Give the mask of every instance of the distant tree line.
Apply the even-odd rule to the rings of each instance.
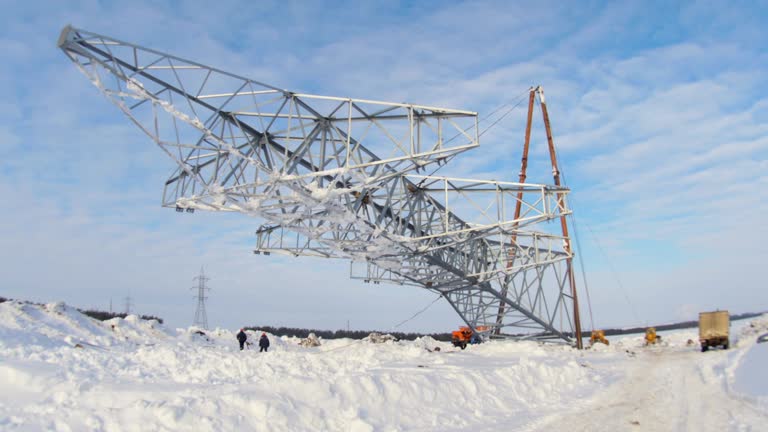
[[[118,317],[119,318],[126,318],[128,314],[124,313],[119,313],[109,312],[91,309],[81,310],[83,309],[77,309],[85,315],[98,320],[103,321]],[[151,315],[139,315],[140,318],[144,320],[157,320],[161,325],[164,321],[162,318]]]
[[[699,324],[698,320],[690,320],[677,323],[658,325],[655,326],[637,327],[618,329],[605,329],[604,331],[606,336],[615,335],[620,335],[641,333],[645,333],[645,330],[649,327],[655,327],[657,331],[673,330],[691,328],[697,328]],[[730,314],[730,321],[734,321],[756,317],[764,314],[768,312],[746,312],[748,313],[734,314]],[[581,333],[585,337],[589,337],[591,334],[588,330]]]
[[[316,336],[326,339],[346,338],[355,339],[362,339],[368,336],[373,331],[363,330],[327,330],[287,327],[259,326],[249,326],[244,329],[255,331],[263,331],[278,336],[293,336],[301,338],[305,338],[311,333],[315,333]],[[420,333],[386,332],[376,331],[379,333],[387,333],[393,335],[399,340],[414,340],[420,337],[429,336],[439,341],[451,341],[451,333]],[[698,328],[698,320],[694,321],[686,321],[677,323],[658,325],[654,326],[657,331],[673,330],[677,329],[694,328]],[[616,328],[604,330],[606,336],[644,333],[647,328],[652,326],[646,327],[636,327],[620,329]],[[746,319],[759,316],[768,312],[748,312],[750,313],[734,314],[730,315],[731,321]],[[590,331],[585,331],[581,333],[585,337],[590,337]]]
[[[258,326],[249,326],[244,329],[255,331],[263,331],[278,336],[292,336],[302,338],[306,338],[311,332],[317,336],[326,339],[336,339],[340,338],[361,339],[365,338],[375,331],[360,330],[326,330],[286,327]],[[400,340],[414,340],[420,337],[429,336],[440,341],[451,341],[451,333],[428,333],[384,332],[376,331],[378,333],[383,333],[390,334]]]
[[[265,331],[277,336],[293,336],[301,338],[305,338],[311,333],[325,339],[345,338],[356,339],[362,339],[368,336],[373,331],[353,330],[326,330],[286,327],[260,326],[249,326],[244,329],[255,331]],[[647,327],[655,327],[657,331],[681,329],[698,327],[698,320],[693,320],[676,323],[642,327],[604,329],[605,336],[644,333]],[[428,336],[440,341],[451,341],[451,333],[421,333],[387,332],[400,340],[414,340],[420,337]],[[128,314],[108,312],[92,309],[76,309],[82,313],[92,318],[103,321],[118,317],[125,318]],[[768,311],[762,312],[750,312],[730,315],[730,320],[734,321],[756,317],[768,313]],[[163,324],[163,319],[152,315],[139,315],[142,320],[156,320]],[[0,303],[13,300],[0,296]],[[581,334],[586,337],[590,336],[590,331],[585,331]],[[43,305],[40,303],[22,301],[28,304]]]
[[[129,314],[123,313],[117,313],[102,311],[94,309],[84,309],[74,308],[85,315],[100,321],[105,321],[116,317],[124,319]],[[162,324],[164,319],[151,315],[139,315],[140,318],[144,320],[156,320]],[[44,305],[41,303],[20,300],[21,303],[42,306]],[[0,304],[14,299],[0,297]]]

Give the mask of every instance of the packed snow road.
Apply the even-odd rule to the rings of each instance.
[[[728,392],[728,381],[724,369],[733,353],[728,351],[701,353],[694,349],[683,351],[658,350],[654,349],[638,353],[633,361],[614,366],[625,369],[625,376],[611,385],[597,396],[566,408],[566,413],[547,416],[524,430],[529,431],[548,431],[559,430],[596,432],[629,430],[638,431],[682,431],[686,432],[715,431],[759,431],[768,430],[768,412],[742,397]]]
[[[694,334],[684,331],[665,336],[666,346],[643,349],[641,336],[624,337],[586,351],[529,342],[496,342],[474,346],[462,351],[428,338],[410,342],[375,344],[363,341],[327,340],[319,347],[299,347],[297,338],[273,337],[269,353],[238,349],[233,331],[215,330],[202,335],[191,329],[170,330],[154,322],[131,318],[97,322],[62,304],[39,306],[10,302],[0,304],[0,431],[169,431],[176,430],[333,431],[356,432],[387,431],[552,431],[651,431],[760,431],[768,422],[768,394],[735,391],[733,387],[755,388],[761,374],[765,374],[764,357],[746,355],[756,350],[752,333],[731,350],[702,353],[684,342]],[[760,323],[768,332],[768,317]],[[757,365],[744,369],[741,363]]]

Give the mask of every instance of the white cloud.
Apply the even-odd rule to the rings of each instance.
[[[182,319],[184,311],[175,305],[202,262],[215,277],[212,315],[226,315],[230,325],[252,321],[335,327],[334,319],[352,311],[369,327],[382,326],[399,312],[420,308],[430,295],[407,288],[361,285],[346,280],[345,265],[312,260],[255,259],[248,251],[257,222],[223,215],[178,215],[159,207],[160,188],[171,167],[161,154],[82,78],[53,45],[65,22],[192,58],[277,86],[319,93],[434,104],[487,112],[536,84],[544,84],[564,173],[575,191],[581,224],[594,228],[645,318],[667,320],[677,318],[680,304],[713,305],[736,268],[739,281],[726,301],[736,310],[753,309],[762,275],[736,251],[750,251],[750,263],[766,259],[761,216],[766,201],[768,105],[763,77],[768,58],[758,43],[766,34],[745,13],[729,6],[723,14],[693,6],[682,7],[679,15],[654,18],[645,6],[610,5],[604,8],[561,5],[482,3],[418,6],[406,13],[394,7],[355,2],[333,10],[303,3],[259,2],[225,18],[210,12],[206,3],[185,3],[177,9],[134,1],[130,6],[101,4],[49,5],[44,15],[27,11],[28,20],[5,19],[0,45],[7,61],[0,68],[0,80],[9,84],[0,90],[0,149],[14,151],[1,165],[3,246],[11,292],[43,300],[55,296],[89,299],[119,297],[128,291]],[[484,136],[481,148],[455,158],[446,173],[517,180],[525,109],[524,105]],[[597,312],[618,325],[630,306],[613,294],[614,285],[593,244],[585,252],[596,280],[592,285]],[[541,123],[536,112],[533,154],[529,181],[550,181]],[[445,307],[430,318],[446,326],[456,319]],[[378,316],[367,300],[374,295],[388,313]],[[723,37],[713,37],[701,23],[713,21]],[[656,307],[655,302],[664,294],[670,306]],[[430,321],[421,321],[423,328],[436,329]],[[322,280],[316,289],[307,280]],[[668,254],[681,254],[671,264]]]

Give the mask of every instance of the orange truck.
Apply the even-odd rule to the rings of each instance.
[[[468,344],[475,343],[479,343],[481,340],[477,333],[482,332],[489,330],[488,326],[480,326],[476,327],[477,334],[469,326],[462,326],[457,330],[452,332],[452,342],[454,346],[459,347],[463,350]]]

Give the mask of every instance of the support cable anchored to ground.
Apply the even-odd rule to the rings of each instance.
[[[634,305],[631,301],[611,261],[599,242],[595,234],[589,225],[586,222],[585,225],[589,231],[598,249],[603,256],[619,286],[625,299],[631,310],[636,322],[640,322],[639,316]],[[590,324],[594,330],[593,316],[590,295],[588,287],[584,262],[579,239],[576,219],[575,214],[570,215],[574,225],[574,238],[576,245],[581,270],[585,288],[590,316]],[[573,194],[570,197],[570,207],[573,211],[574,207]],[[566,175],[562,174],[563,185],[567,187]],[[558,165],[560,164],[558,159]]]
[[[595,234],[589,225],[586,226],[592,236],[593,239],[599,250],[605,259],[617,283],[618,284],[627,303],[629,305],[633,315],[637,323],[640,323],[641,321],[634,304],[630,299],[624,286],[620,279],[616,270],[608,256],[597,239]]]
[[[570,202],[570,207],[572,211],[571,218],[574,228],[574,241],[576,245],[577,259],[578,259],[586,294],[590,323],[590,329],[595,330],[593,311],[591,301],[591,297],[588,285],[583,255],[580,243],[579,232],[575,215],[573,195],[571,195],[569,200]],[[565,173],[560,173],[562,180],[563,187],[569,188]],[[559,153],[556,153],[555,156],[558,166],[562,166],[561,162],[559,158]]]
[[[425,307],[417,312],[407,319],[390,328],[391,329],[395,329],[400,327],[401,326],[414,319],[421,314],[427,310],[439,300],[444,297],[440,293],[434,300]]]
[[[414,319],[418,316],[426,311],[438,301],[443,298],[443,294],[439,294],[435,299],[426,306],[412,315],[412,316],[391,327],[389,331],[391,331],[401,326]],[[321,351],[318,353],[326,353],[335,351],[347,348],[354,345],[362,342],[362,338],[349,344],[327,350]]]
[[[579,263],[586,294],[590,321],[590,329],[593,330],[595,329],[594,323],[592,306],[590,293],[587,280],[582,250],[580,244],[579,231],[575,215],[572,215],[572,219],[574,228],[574,239],[576,244],[577,256]],[[571,208],[573,208],[573,200],[571,200]]]

